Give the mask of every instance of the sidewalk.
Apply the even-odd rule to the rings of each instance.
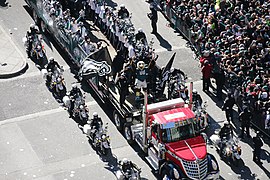
[[[25,70],[27,69],[27,63],[25,58],[22,53],[15,44],[9,36],[1,26],[0,27],[0,79],[3,78],[10,78],[19,75]]]

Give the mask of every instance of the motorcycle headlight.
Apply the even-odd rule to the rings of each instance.
[[[180,175],[177,169],[173,168],[173,172],[175,180],[176,179],[180,179]]]
[[[237,148],[238,153],[239,152],[240,155],[241,153],[241,146],[238,145]]]
[[[227,156],[230,156],[231,152],[230,148],[228,147],[226,147],[226,152]]]
[[[101,136],[102,140],[106,139],[106,135],[104,134]]]
[[[212,159],[211,158],[211,164],[214,171],[215,169],[215,172],[218,168],[217,163]]]
[[[132,117],[127,117],[126,120],[128,122],[132,122]]]

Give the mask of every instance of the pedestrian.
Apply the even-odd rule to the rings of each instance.
[[[225,75],[224,70],[220,68],[218,73],[216,73],[215,78],[216,84],[216,88],[217,92],[216,95],[218,99],[218,100],[222,100],[222,90],[225,83]]]
[[[233,107],[235,103],[235,100],[232,94],[228,94],[227,98],[225,99],[224,104],[222,107],[222,110],[225,111],[227,121],[230,123],[232,121],[233,123]]]
[[[253,150],[253,161],[259,164],[262,164],[260,157],[261,153],[261,148],[263,145],[263,143],[260,137],[259,138],[259,133],[257,130],[256,135],[257,136],[253,137],[254,152]]]
[[[204,64],[201,71],[202,72],[203,80],[203,91],[209,91],[209,87],[211,82],[210,81],[212,70],[212,66],[210,65],[208,60],[205,60]]]
[[[240,138],[244,138],[244,131],[246,130],[247,137],[250,138],[250,136],[251,138],[249,129],[250,125],[250,122],[252,118],[252,113],[247,109],[249,108],[245,108],[243,112],[241,112],[239,116],[239,120],[241,120],[241,133]]]
[[[151,13],[148,13],[147,15],[151,21],[152,30],[151,34],[157,34],[157,26],[158,16],[156,8],[155,9],[154,5],[150,4],[150,7]]]

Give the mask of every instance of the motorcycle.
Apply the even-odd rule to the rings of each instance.
[[[90,132],[89,138],[91,141],[93,145],[96,149],[99,152],[103,155],[107,155],[110,149],[110,138],[108,134],[107,133],[108,124],[107,122],[104,128],[99,125],[99,128],[93,127],[92,128]]]
[[[168,95],[169,99],[181,98],[180,97],[185,101],[188,101],[189,100],[188,93],[188,88],[179,80],[171,80],[168,87],[169,88]]]
[[[60,69],[59,68],[55,68],[54,72],[53,70],[52,72],[50,68],[48,72],[46,68],[45,70],[45,68],[41,70],[42,76],[43,74],[43,79],[47,80],[46,81],[46,85],[50,88],[48,89],[52,90],[51,87],[53,86],[50,86],[53,81],[57,81],[55,80],[59,77],[62,78],[64,70],[62,65]]]
[[[241,160],[241,152],[242,152],[240,144],[239,146],[239,142],[238,138],[234,137],[220,139],[220,137],[216,130],[215,134],[210,137],[210,139],[213,143],[219,153],[222,159],[223,158],[231,160],[234,165],[238,166]]]
[[[122,170],[122,166],[121,163],[118,162],[118,165],[119,169],[116,173],[116,176],[118,180],[139,180],[141,179],[140,175],[141,173],[141,169],[137,170],[134,168],[133,167],[129,169],[125,172]]]
[[[23,41],[24,45],[25,46],[27,51],[29,51],[29,48],[31,48],[30,53],[30,55],[36,62],[38,64],[41,66],[43,66],[45,65],[46,51],[42,42],[43,41],[42,37],[40,37],[37,35],[33,36],[35,37],[26,37],[28,36],[23,37]],[[32,47],[30,47],[30,41],[31,43],[32,41]]]
[[[201,133],[201,131],[205,131],[209,126],[209,122],[208,113],[206,112],[207,102],[204,102],[201,106],[196,100],[193,104],[193,105],[192,109],[195,114],[195,115],[197,122],[198,129]]]
[[[89,115],[88,113],[89,111],[86,105],[81,104],[78,109],[73,110],[76,112],[74,112],[84,124],[85,123],[88,121]]]
[[[45,52],[46,54],[44,46],[42,45],[40,41],[38,41],[34,46],[32,49],[31,53],[31,57],[34,57],[37,61],[38,62],[42,63],[45,57]]]
[[[66,94],[67,90],[66,89],[65,82],[63,77],[60,76],[58,77],[52,81],[51,86],[50,84],[50,89],[52,89],[53,94],[56,98],[57,97],[62,100],[62,99]]]
[[[88,109],[86,108],[85,101],[85,95],[81,96],[78,93],[77,96],[76,94],[74,98],[74,96],[70,96],[70,101],[73,101],[74,103],[74,107],[72,112],[72,116],[74,117],[78,117],[83,121],[87,121],[89,116],[88,113]],[[71,108],[71,106],[67,107],[70,108]]]

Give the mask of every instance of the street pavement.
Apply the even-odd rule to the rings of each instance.
[[[26,60],[19,49],[18,49],[16,44],[15,44],[11,38],[4,29],[0,27],[0,74],[0,78],[9,78],[18,75],[27,69],[27,64]]]
[[[13,78],[0,80],[1,99],[0,108],[0,178],[9,180],[18,179],[103,179],[115,179],[114,173],[116,169],[116,160],[126,157],[132,160],[142,168],[142,177],[146,179],[155,179],[150,168],[142,157],[143,153],[135,146],[129,146],[123,137],[116,129],[110,120],[111,116],[111,106],[102,104],[94,95],[89,87],[85,84],[81,84],[82,89],[86,92],[86,100],[90,113],[97,111],[103,120],[109,123],[109,133],[112,143],[112,155],[107,157],[99,156],[92,148],[74,120],[68,118],[68,114],[56,101],[46,87],[40,72],[31,60],[27,59],[29,67],[24,74]],[[208,103],[207,109],[211,120],[211,125],[207,133],[210,135],[224,123],[225,117],[224,112],[220,110],[222,103],[217,101],[212,95],[208,95],[201,91],[200,70],[198,66],[198,62],[193,59],[193,52],[185,46],[186,42],[179,34],[169,27],[165,18],[159,12],[158,31],[161,36],[155,36],[151,34],[150,22],[145,15],[149,11],[148,4],[143,0],[126,1],[122,0],[115,0],[114,5],[125,3],[126,6],[133,15],[132,20],[136,28],[142,27],[149,39],[153,38],[156,51],[159,56],[158,65],[165,65],[173,53],[177,52],[174,66],[182,69],[189,76],[189,80],[194,82],[194,86]],[[208,151],[213,154],[219,162],[221,179],[270,179],[269,144],[263,145],[263,166],[259,166],[252,161],[252,144],[250,139],[245,139],[240,142],[243,150],[243,163],[239,168],[221,160],[209,141]],[[21,40],[29,26],[33,22],[24,1],[9,0],[11,7],[0,9],[0,24],[6,32],[11,33],[12,38],[26,59],[26,54]],[[73,67],[68,59],[50,37],[45,36],[47,58],[53,56],[65,69],[64,75],[68,90],[70,90],[72,82],[77,82],[72,71]],[[239,133],[239,123],[234,124],[236,134]],[[114,51],[110,47],[110,52]],[[106,1],[112,4],[112,1]]]

